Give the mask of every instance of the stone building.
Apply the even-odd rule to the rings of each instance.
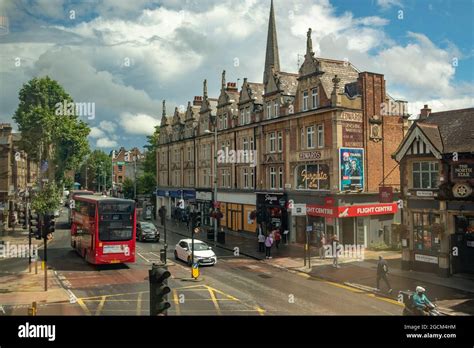
[[[216,150],[229,155],[229,160],[218,160],[217,182],[219,206],[224,216],[220,225],[234,231],[255,233],[256,225],[252,212],[261,212],[265,228],[271,224],[289,232],[289,241],[302,242],[306,239],[306,218],[293,216],[287,206],[289,202],[307,205],[308,223],[312,228],[311,241],[316,243],[321,233],[337,234],[344,244],[396,243],[391,234],[392,223],[398,222],[399,214],[396,202],[400,182],[398,164],[391,156],[402,140],[408,128],[408,116],[405,112],[405,102],[395,100],[386,92],[384,75],[358,71],[350,62],[316,57],[312,47],[311,28],[307,34],[305,59],[297,73],[281,71],[274,7],[272,2],[270,11],[263,83],[244,80],[239,92],[235,83],[226,81],[225,70],[222,75],[220,95],[215,99],[208,97],[206,80],[203,87],[203,95],[193,99],[193,119],[185,125],[186,117],[176,112],[171,118],[163,112],[157,158],[158,186],[158,205],[164,204],[171,209],[179,200],[197,203],[206,223],[210,222],[208,215],[213,199],[213,167]],[[244,158],[232,158],[231,151],[243,151]],[[252,163],[246,150],[256,152],[256,161]],[[217,149],[214,145],[214,126],[218,133]],[[192,146],[192,160],[183,161]],[[194,181],[182,179],[183,174],[192,177],[194,172]]]

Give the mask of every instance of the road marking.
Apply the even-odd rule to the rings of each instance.
[[[206,286],[208,290],[212,301],[216,310],[218,315],[221,315],[220,307],[217,301],[217,299],[214,292],[213,288]]]
[[[173,298],[175,305],[176,314],[179,315],[180,315],[181,311],[180,310],[180,305],[178,295],[176,289],[174,289],[172,290],[173,294]]]
[[[107,296],[103,296],[102,295],[101,300],[96,310],[96,311],[95,315],[98,316],[102,311]]]
[[[141,253],[136,253],[147,262],[149,263],[151,261],[149,260],[142,255]]]
[[[81,307],[86,314],[86,315],[91,316],[91,313],[81,298],[79,298],[78,297],[77,302]]]
[[[399,306],[404,307],[404,304],[401,303],[395,300],[389,298],[381,297],[371,293],[368,293],[367,296],[379,299],[390,303],[395,304]]]
[[[142,298],[143,292],[139,292],[138,295],[136,313],[138,315],[142,314],[141,313]]]

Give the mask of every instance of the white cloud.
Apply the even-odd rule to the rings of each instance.
[[[105,137],[97,140],[96,145],[97,147],[102,148],[113,148],[118,146],[118,143],[114,140],[112,140],[106,137]]]
[[[90,132],[89,137],[94,138],[100,138],[105,136],[105,134],[100,128],[96,127],[91,127],[91,128]]]
[[[394,6],[398,7],[403,8],[403,4],[401,0],[377,0],[377,5],[381,7],[383,9],[388,9]]]
[[[101,121],[99,124],[100,128],[104,131],[110,133],[114,133],[117,127],[117,124],[111,121]]]
[[[127,133],[141,135],[149,135],[153,134],[155,127],[159,124],[158,120],[149,115],[143,114],[138,114],[124,113],[120,116],[122,129]]]

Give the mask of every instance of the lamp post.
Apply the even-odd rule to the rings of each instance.
[[[215,115],[216,116],[211,115],[211,119],[214,127],[214,167],[213,172],[214,170],[213,177],[214,175],[213,206],[215,215],[214,222],[214,246],[218,245],[217,244],[217,234],[218,226],[216,206],[217,202],[217,182],[218,184],[217,177],[217,152],[218,140],[217,142],[218,137],[217,120],[217,116]],[[205,133],[209,134],[213,133],[209,130],[206,130]]]

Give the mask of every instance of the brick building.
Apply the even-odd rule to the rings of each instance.
[[[5,220],[7,215],[18,209],[20,204],[24,198],[25,192],[28,186],[32,186],[37,180],[39,173],[39,168],[37,163],[29,158],[24,151],[20,150],[19,143],[21,140],[21,134],[13,132],[10,124],[6,123],[0,125],[0,214]]]
[[[280,67],[275,16],[272,2],[270,13],[263,82],[250,82],[245,78],[239,92],[235,83],[226,81],[225,70],[222,75],[220,95],[215,99],[208,97],[206,80],[203,87],[203,95],[195,97],[193,104],[189,103],[185,116],[177,111],[169,118],[164,107],[157,153],[158,206],[165,204],[171,210],[178,200],[197,202],[206,223],[210,222],[208,214],[212,201],[214,150],[226,151],[256,150],[257,157],[256,166],[251,165],[248,156],[242,161],[218,161],[217,182],[219,204],[224,216],[220,225],[235,231],[255,232],[256,222],[250,218],[252,211],[263,212],[265,222],[289,231],[290,241],[304,242],[306,218],[293,216],[287,208],[288,201],[307,204],[308,221],[314,231],[312,241],[317,242],[319,232],[339,235],[343,243],[367,245],[380,242],[391,243],[391,226],[398,213],[396,198],[400,183],[398,164],[390,157],[402,140],[408,128],[408,117],[405,113],[405,102],[395,100],[386,93],[384,75],[368,72],[360,72],[349,62],[315,57],[312,47],[311,28],[307,34],[305,59],[297,74],[283,71]],[[389,196],[382,203],[379,198],[379,187]],[[385,105],[395,105],[399,113],[389,112]],[[218,131],[217,150],[214,145],[214,126]]]
[[[130,150],[126,150],[123,146],[117,151],[112,151],[110,155],[112,159],[113,173],[113,181],[114,187],[116,187],[120,190],[125,179],[128,178],[134,180],[136,175],[137,178],[143,174],[142,161],[144,156],[137,147]]]

